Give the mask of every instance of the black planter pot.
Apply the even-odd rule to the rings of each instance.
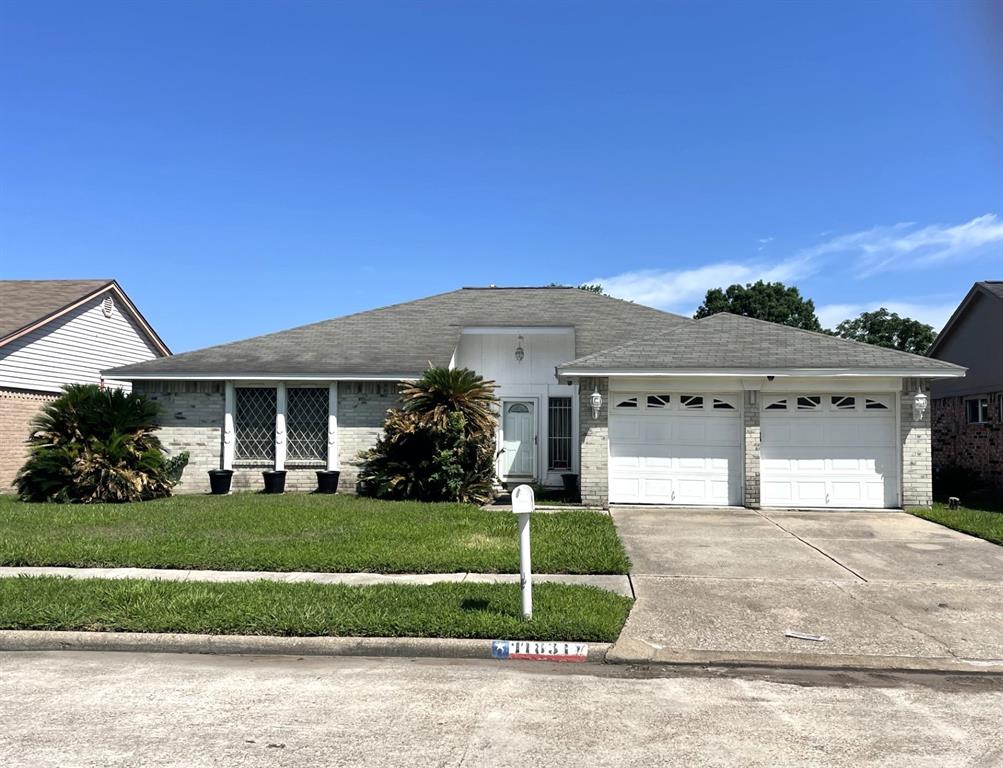
[[[316,471],[318,485],[317,492],[324,494],[333,494],[337,492],[340,475],[340,471],[326,470]]]
[[[285,482],[286,478],[286,470],[267,470],[262,472],[264,483],[264,493],[269,494],[280,494],[284,493]]]
[[[573,473],[566,473],[561,475],[565,492],[576,493],[578,490],[578,475]]]
[[[215,495],[224,495],[229,493],[233,474],[233,470],[214,469],[208,471],[211,493]]]

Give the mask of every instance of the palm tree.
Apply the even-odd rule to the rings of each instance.
[[[180,454],[178,460],[166,461],[156,431],[159,405],[143,396],[114,389],[102,389],[94,385],[68,385],[60,397],[45,406],[33,422],[33,431],[29,438],[30,456],[15,481],[20,497],[27,501],[91,502],[112,501],[135,501],[170,495],[174,471],[179,473],[188,454]]]
[[[496,386],[494,382],[485,380],[473,371],[465,368],[443,368],[430,366],[415,383],[401,385],[401,394],[404,412],[418,414],[422,422],[429,426],[444,429],[451,413],[460,412],[465,416],[468,431],[472,433],[494,433],[497,417],[493,405],[498,401],[494,394]]]

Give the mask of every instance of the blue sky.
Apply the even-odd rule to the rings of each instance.
[[[0,5],[0,278],[116,277],[176,352],[470,285],[602,281],[615,295],[690,314],[708,288],[764,277],[795,283],[816,302],[826,325],[881,303],[939,325],[975,279],[1003,278],[1003,22],[990,3],[882,3],[252,2],[7,2]]]

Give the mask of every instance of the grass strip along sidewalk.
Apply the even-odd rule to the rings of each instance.
[[[511,512],[482,510],[472,505],[382,501],[350,496],[236,494],[232,496],[182,496],[136,504],[73,505],[27,504],[0,495],[0,565],[30,566],[127,567],[195,569],[403,573],[443,573],[447,572],[518,573],[517,519]],[[541,573],[626,574],[630,564],[609,516],[599,512],[573,511],[535,516],[532,525],[534,570]]]
[[[961,508],[952,510],[947,505],[940,503],[935,503],[931,509],[917,508],[907,510],[915,515],[967,534],[978,537],[999,545],[1003,545],[1003,511],[995,511]]]
[[[154,632],[230,635],[418,637],[549,640],[611,642],[616,640],[631,607],[632,600],[594,587],[546,583],[534,586],[534,618],[528,622],[520,616],[520,586],[512,584],[442,583],[422,585],[345,586],[259,581],[247,583],[207,583],[134,580],[77,580],[55,577],[19,577],[0,579],[0,629]]]

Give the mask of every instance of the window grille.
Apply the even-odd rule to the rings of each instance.
[[[327,454],[328,421],[329,411],[329,390],[325,388],[304,388],[296,387],[287,389],[287,407],[286,422],[287,444],[287,462],[318,463],[326,462]]]
[[[832,407],[837,410],[854,410],[856,406],[855,396],[834,395],[830,397]]]
[[[684,409],[703,409],[704,405],[704,400],[703,396],[695,395],[680,395],[680,403]]]
[[[616,404],[616,408],[638,408],[638,399],[635,395],[635,397],[631,397],[621,400]]]
[[[667,394],[661,395],[647,395],[647,408],[665,408],[669,407],[671,400],[671,396]]]
[[[572,409],[570,397],[555,397],[548,400],[548,465],[550,470],[571,470],[571,453],[572,431],[571,419]]]
[[[235,456],[236,460],[253,461],[274,461],[275,451],[276,392],[274,388],[236,388],[235,393],[234,430],[236,439]]]

